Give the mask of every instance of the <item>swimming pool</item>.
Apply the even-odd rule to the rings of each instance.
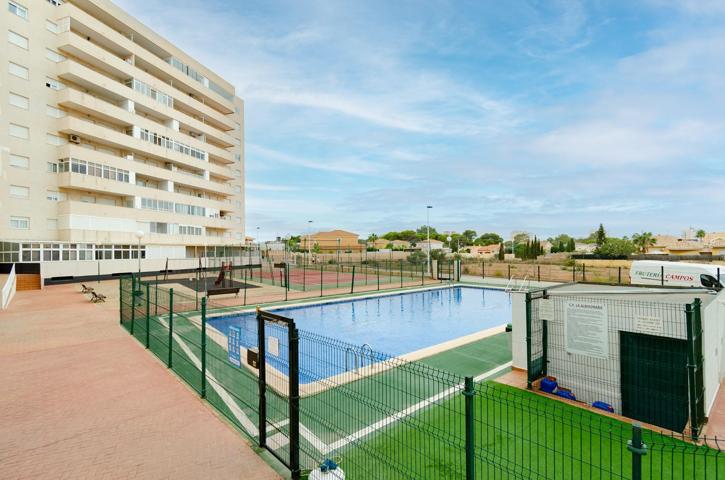
[[[371,350],[397,356],[423,349],[510,322],[511,318],[510,295],[504,291],[473,287],[455,287],[348,300],[313,305],[271,309],[276,314],[294,319],[298,329],[336,339],[358,346],[368,345]],[[209,324],[226,336],[231,326],[241,326],[240,344],[246,348],[256,347],[256,317],[254,312],[209,318]],[[305,365],[303,355],[301,367],[311,373],[308,377],[316,376],[322,378],[341,372],[333,365]],[[301,383],[310,382],[312,378],[300,378]],[[282,370],[284,361],[281,357]]]

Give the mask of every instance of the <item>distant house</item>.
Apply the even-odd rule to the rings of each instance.
[[[337,230],[319,232],[309,235],[301,235],[300,250],[314,250],[316,244],[321,253],[331,253],[339,251],[363,251],[364,245],[359,243],[359,234],[337,229]]]
[[[467,252],[470,256],[482,258],[491,258],[498,255],[500,248],[500,244],[491,244],[493,245],[479,246],[471,246],[463,248],[462,251]]]
[[[409,249],[411,246],[410,242],[403,240],[393,240],[391,243],[393,247],[393,249]]]
[[[391,242],[392,241],[382,238],[378,238],[372,242],[368,242],[368,246],[372,248],[374,248],[378,250],[382,249],[386,249],[387,247]]]
[[[704,248],[705,250],[705,246],[703,242],[692,240],[686,240],[684,241],[679,241],[673,244],[667,246],[667,250],[669,254],[674,255],[699,255]]]
[[[443,249],[444,243],[438,240],[430,239],[430,248],[429,246],[428,240],[425,240],[417,242],[415,248],[422,251],[427,251],[428,249],[433,250]]]
[[[583,253],[588,254],[593,253],[596,249],[597,245],[592,243],[592,244],[589,243],[577,242],[575,244],[575,252],[578,253]]]

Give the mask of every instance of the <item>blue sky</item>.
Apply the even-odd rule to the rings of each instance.
[[[589,1],[331,1],[175,1],[172,9],[166,0],[118,0],[119,5],[230,81],[246,101],[247,230],[253,236],[259,226],[262,239],[304,231],[310,219],[316,229],[342,228],[365,234],[424,225],[426,205],[434,205],[430,222],[440,230],[494,231],[506,236],[513,230],[526,230],[545,236],[565,232],[584,236],[602,221],[612,235],[645,231],[678,233],[687,226],[722,231],[725,206],[725,0]]]

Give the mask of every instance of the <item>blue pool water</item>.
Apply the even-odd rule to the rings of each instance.
[[[448,288],[307,306],[273,309],[274,313],[294,319],[298,329],[337,339],[356,346],[368,345],[375,351],[396,356],[414,351],[510,322],[511,318],[510,294],[502,291],[471,287],[452,287]],[[210,319],[209,324],[227,336],[230,326],[242,326],[241,342],[244,347],[256,347],[256,317],[254,313],[221,316]],[[344,371],[334,364],[344,364],[346,360],[323,361],[304,354],[305,345],[301,343],[301,368],[309,373],[308,378],[301,380],[302,384],[314,380],[316,376],[322,378]],[[280,354],[284,358],[285,349],[281,347]]]

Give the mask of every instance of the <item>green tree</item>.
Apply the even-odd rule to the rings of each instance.
[[[319,254],[321,251],[320,245],[318,243],[314,243],[312,250],[312,254],[313,253]]]
[[[570,238],[567,244],[566,249],[565,251],[570,252],[574,252],[576,249],[575,241],[574,238]]]
[[[478,237],[475,241],[476,245],[484,246],[488,245],[499,244],[503,242],[503,238],[496,233],[491,232],[489,233],[485,233]]]
[[[597,249],[597,254],[605,256],[625,256],[630,255],[638,249],[633,242],[626,237],[622,238],[607,238],[603,245]]]
[[[607,239],[606,231],[605,230],[603,224],[600,223],[599,227],[598,228],[595,233],[595,242],[598,248],[600,248],[603,246]]]
[[[476,238],[476,231],[468,229],[463,231],[461,235],[461,245],[467,245],[465,246],[471,245],[473,244]]]
[[[413,230],[403,230],[398,233],[398,238],[388,238],[388,240],[402,240],[406,241],[411,242],[415,241],[417,237],[416,232]]]
[[[408,256],[407,259],[408,262],[414,265],[425,265],[427,258],[427,256],[424,252],[420,251],[415,251]]]
[[[505,247],[503,242],[501,242],[498,254],[498,259],[502,261],[505,259]]]
[[[655,238],[651,232],[643,232],[639,233],[635,233],[632,237],[632,241],[637,248],[640,253],[646,254],[649,248],[653,246],[656,242]]]
[[[445,259],[446,257],[446,253],[441,249],[434,249],[436,250],[431,250],[430,255],[431,259],[439,261]]]
[[[698,229],[696,233],[696,238],[700,239],[700,240],[704,239],[706,235],[706,231],[703,229]]]
[[[396,240],[400,239],[400,233],[395,231],[389,231],[381,237],[387,240]]]
[[[424,225],[418,228],[415,232],[415,237],[419,240],[426,240],[428,233],[428,227]],[[430,229],[430,238],[435,238],[439,235],[435,228],[431,226]]]
[[[375,233],[371,233],[367,239],[367,242],[371,243],[376,241],[379,237]]]

